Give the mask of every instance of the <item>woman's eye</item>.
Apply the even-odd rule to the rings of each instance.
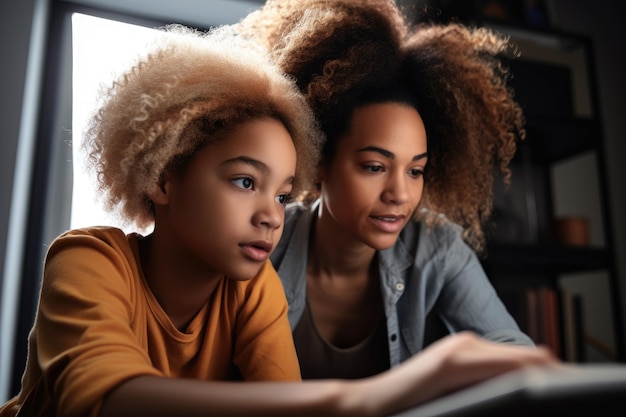
[[[285,205],[292,201],[292,196],[289,194],[283,194],[276,197],[277,202],[282,205]]]
[[[255,182],[251,179],[253,178],[245,177],[241,177],[243,178],[237,178],[232,180],[233,183],[238,187],[244,189],[249,189],[253,187],[254,183]]]
[[[410,169],[409,171],[409,175],[415,178],[418,178],[422,176],[423,175],[423,171],[424,170],[415,168],[416,169]]]
[[[378,173],[383,171],[383,166],[377,165],[365,165],[364,168],[367,171],[373,173]]]

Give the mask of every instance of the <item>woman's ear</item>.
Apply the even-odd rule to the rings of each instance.
[[[326,164],[322,163],[321,161],[318,165],[315,179],[315,183],[318,188],[320,187],[322,182],[326,180],[327,174],[327,169]]]

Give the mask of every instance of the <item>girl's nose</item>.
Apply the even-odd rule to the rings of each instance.
[[[259,206],[254,216],[253,222],[257,226],[263,226],[272,229],[278,228],[282,224],[284,213],[280,205],[272,195],[269,198],[263,197],[263,202]]]

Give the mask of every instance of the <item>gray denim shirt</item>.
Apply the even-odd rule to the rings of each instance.
[[[390,358],[390,366],[395,366],[423,349],[427,313],[434,309],[450,332],[470,330],[489,340],[511,344],[534,346],[533,341],[522,332],[498,296],[475,253],[462,239],[460,226],[448,222],[428,230],[417,222],[406,225],[394,247],[378,252],[382,292],[384,299]],[[306,275],[309,235],[313,219],[317,214],[318,202],[308,209],[301,204],[293,204],[287,207],[283,236],[271,258],[283,284],[289,306],[288,318],[293,331],[304,311],[306,296]]]

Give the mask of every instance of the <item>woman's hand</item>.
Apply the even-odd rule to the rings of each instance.
[[[510,371],[530,366],[558,366],[562,363],[545,347],[532,347],[509,345],[485,340],[469,331],[447,336],[432,344],[422,352],[389,371],[363,381],[364,386],[361,399],[368,409],[366,415],[386,415],[396,413],[429,401],[446,394]]]

